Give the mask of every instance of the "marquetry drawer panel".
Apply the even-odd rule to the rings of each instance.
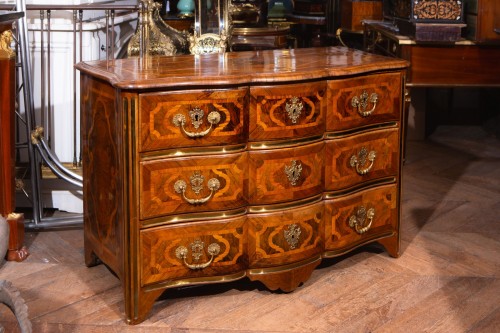
[[[326,92],[326,81],[320,81],[311,83],[252,87],[250,90],[250,108],[249,131],[249,141],[255,141],[294,138],[309,136],[319,135],[323,133],[325,126],[325,116],[326,106],[325,102]]]
[[[324,158],[324,142],[319,142],[297,147],[276,149],[249,151],[249,162],[248,199],[250,204],[267,204],[300,199],[321,193],[323,189],[323,184],[322,169]]]
[[[248,88],[242,88],[231,90],[198,90],[158,93],[144,93],[139,96],[139,135],[141,151],[146,151],[176,147],[215,145],[225,144],[229,142],[236,144],[246,141],[247,135],[247,127],[244,113],[247,109],[248,99]]]
[[[247,203],[244,191],[246,183],[245,179],[247,164],[247,153],[235,153],[218,155],[162,159],[140,162],[140,214],[142,219],[163,215],[231,209],[243,206]]]
[[[397,176],[399,169],[399,130],[396,126],[391,128],[364,132],[364,133],[334,139],[326,141],[325,152],[325,187],[326,191],[343,189],[358,185],[364,182],[390,176]]]
[[[232,274],[242,271],[246,268],[247,257],[245,253],[245,241],[246,235],[245,216],[229,219],[212,222],[197,222],[180,224],[142,230],[140,233],[141,285],[145,285],[160,282],[170,282],[184,278],[192,279]]]
[[[251,268],[282,265],[306,259],[321,253],[323,246],[321,235],[323,214],[323,203],[319,202],[308,206],[288,209],[276,212],[248,215],[248,249],[249,263]]]
[[[398,229],[398,197],[397,184],[377,187],[341,197],[325,201],[325,249],[328,251],[340,251],[355,247],[365,241],[379,237],[388,236],[394,234]]]
[[[378,123],[399,120],[401,105],[401,73],[391,73],[389,74],[367,76],[356,78],[341,80],[333,80],[328,82],[328,93],[327,98],[328,110],[326,122],[326,127],[328,131],[334,131],[350,129],[357,127]]]

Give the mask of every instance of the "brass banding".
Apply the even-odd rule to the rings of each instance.
[[[322,198],[321,194],[315,196],[300,200],[295,201],[290,203],[283,203],[271,205],[252,206],[248,207],[248,213],[252,213],[256,214],[261,213],[267,213],[282,210],[296,208],[318,202],[320,202]]]
[[[291,139],[275,141],[259,142],[252,142],[249,147],[250,149],[259,150],[282,148],[300,146],[305,144],[318,142],[322,140],[324,136],[313,136],[311,137],[305,138]]]

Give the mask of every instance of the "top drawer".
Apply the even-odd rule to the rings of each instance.
[[[248,87],[238,89],[218,90],[200,90],[180,91],[161,93],[147,93],[139,95],[139,122],[140,126],[139,133],[139,148],[141,152],[175,147],[221,145],[230,142],[235,144],[246,142],[246,122],[243,111],[247,109],[248,99]]]
[[[250,87],[250,104],[249,137],[249,141],[261,141],[298,138],[318,135],[322,135],[325,127],[324,123],[326,106],[324,98],[326,94],[326,81],[270,86]]]
[[[333,80],[328,82],[328,115],[326,121],[326,125],[327,131],[334,131],[345,130],[372,124],[390,121],[397,121],[400,119],[401,99],[401,73],[386,74],[367,76],[352,79],[338,80]]]

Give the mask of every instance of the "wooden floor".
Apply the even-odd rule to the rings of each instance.
[[[84,264],[82,230],[47,231],[27,234],[30,257],[23,263],[8,262],[0,268],[0,279],[9,279],[19,289],[28,306],[34,332],[157,332],[168,333],[223,332],[406,332],[500,332],[500,141],[477,127],[442,127],[427,141],[409,142],[403,182],[402,257],[395,259],[391,258],[377,246],[367,246],[347,256],[325,262],[302,287],[289,294],[269,292],[262,285],[244,280],[234,283],[169,291],[155,305],[148,320],[138,326],[127,326],[123,320],[123,299],[119,281],[102,265],[88,269]],[[2,307],[0,311],[0,322],[8,332],[17,332],[14,318]]]

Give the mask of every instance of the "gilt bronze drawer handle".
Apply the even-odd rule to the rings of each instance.
[[[358,154],[358,156],[354,155],[350,158],[350,165],[351,167],[355,167],[356,171],[359,175],[364,175],[368,173],[372,168],[374,164],[374,161],[376,157],[376,152],[371,150],[368,154],[367,148],[363,147],[362,148]],[[363,168],[363,167],[366,163],[367,159],[370,163],[367,167]]]
[[[376,107],[378,99],[378,95],[376,93],[372,93],[370,96],[364,89],[363,91],[359,97],[355,95],[352,99],[351,104],[353,108],[357,108],[358,113],[363,117],[366,117],[372,114]],[[367,111],[367,109],[369,102],[373,105],[371,109]]]
[[[189,264],[186,260],[188,253],[188,248],[184,246],[180,246],[175,250],[175,254],[178,259],[182,259],[184,263],[189,269],[196,270],[202,269],[208,267],[213,261],[214,257],[220,253],[220,245],[216,243],[213,243],[208,246],[207,251],[210,256],[211,256],[210,260],[204,263],[197,263]],[[191,250],[191,256],[195,262],[198,262],[203,255],[204,244],[205,243],[198,239],[190,244]]]
[[[186,197],[185,192],[187,188],[187,183],[183,180],[177,180],[174,184],[174,189],[176,193],[182,194],[184,200],[193,205],[203,204],[210,200],[214,194],[220,187],[220,181],[216,178],[212,178],[208,180],[207,185],[208,188],[211,192],[207,197],[199,199],[191,199]],[[198,195],[203,188],[204,177],[200,172],[196,172],[190,177],[190,181],[192,189]]]
[[[178,114],[174,115],[172,121],[175,126],[180,128],[184,134],[191,138],[197,138],[202,137],[210,133],[214,126],[220,122],[221,118],[220,113],[216,111],[212,111],[207,115],[207,120],[210,125],[208,128],[203,131],[199,132],[190,132],[185,129],[186,117],[182,114]],[[199,108],[195,108],[188,112],[193,126],[197,130],[203,123],[204,111]]]
[[[289,225],[288,229],[284,230],[284,235],[285,239],[289,245],[290,249],[295,249],[298,244],[301,233],[301,231],[300,227],[296,224],[293,224]]]
[[[292,98],[288,100],[285,107],[287,114],[289,118],[292,122],[294,124],[296,124],[298,119],[300,116],[304,106],[303,105],[302,101],[297,97],[292,97]]]
[[[284,170],[285,173],[291,185],[293,186],[297,185],[297,181],[298,181],[301,175],[302,169],[302,165],[295,160],[292,160],[291,165],[289,166],[285,165]]]
[[[358,234],[362,234],[368,231],[372,224],[375,213],[375,209],[371,208],[367,210],[363,205],[356,210],[356,213],[349,218],[349,226],[354,229]]]

